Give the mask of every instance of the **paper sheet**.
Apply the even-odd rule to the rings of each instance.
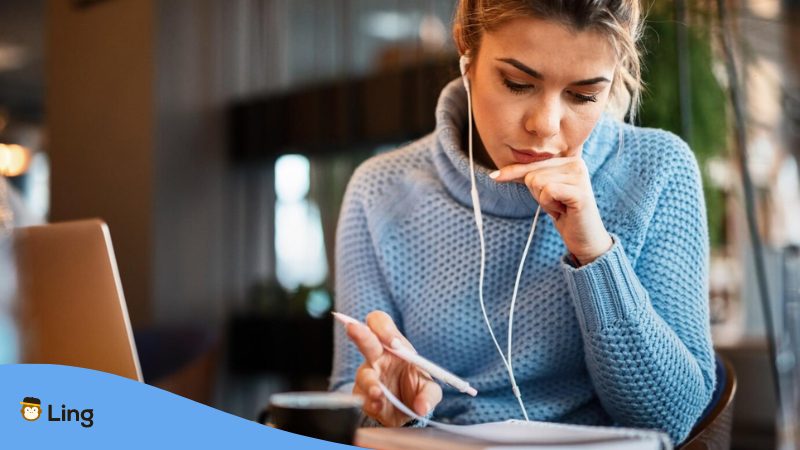
[[[663,433],[654,431],[607,427],[559,424],[545,422],[512,420],[471,425],[453,425],[425,419],[419,416],[397,399],[387,387],[379,382],[380,388],[392,404],[407,415],[427,424],[455,434],[477,439],[505,444],[523,444],[548,445],[591,443],[596,443],[633,439],[656,444],[656,448],[672,449],[671,440]]]

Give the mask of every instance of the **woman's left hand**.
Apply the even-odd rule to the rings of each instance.
[[[544,211],[551,216],[568,249],[581,265],[587,264],[606,252],[611,248],[613,242],[601,219],[592,188],[587,167],[579,156],[572,157],[557,157],[542,161],[525,164],[512,164],[504,167],[492,174],[496,182],[523,182]]]

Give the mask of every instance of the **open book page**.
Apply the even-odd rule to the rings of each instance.
[[[573,425],[531,421],[512,420],[471,425],[453,425],[425,419],[419,416],[397,399],[389,389],[379,382],[380,388],[391,403],[406,414],[433,427],[461,436],[488,442],[516,445],[520,444],[546,446],[550,445],[561,446],[568,444],[583,444],[590,445],[594,448],[601,443],[615,443],[615,448],[619,448],[620,442],[630,441],[643,443],[641,447],[632,448],[672,449],[671,441],[667,435],[656,431],[625,428]]]
[[[633,439],[593,442],[541,444],[521,443],[499,443],[452,433],[433,427],[426,428],[362,428],[357,431],[355,444],[362,447],[389,450],[438,450],[442,449],[453,450],[603,450],[659,450],[663,448],[660,442],[654,439]]]
[[[501,422],[494,422],[472,425],[455,425],[436,423],[431,425],[452,433],[477,439],[506,444],[564,444],[587,443],[597,444],[603,442],[627,440],[645,440],[658,443],[661,439],[658,432],[618,428],[558,424],[545,422],[510,420]]]

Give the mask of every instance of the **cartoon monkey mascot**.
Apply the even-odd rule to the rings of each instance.
[[[40,417],[41,413],[41,402],[38,398],[30,397],[25,397],[21,403],[22,407],[21,412],[25,420],[30,421],[35,421]]]

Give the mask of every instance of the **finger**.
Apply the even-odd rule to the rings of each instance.
[[[381,422],[381,416],[385,408],[384,400],[370,400],[365,402],[362,408],[367,415]]]
[[[535,171],[527,174],[522,182],[524,183],[534,198],[548,213],[553,212],[546,208],[547,202],[542,200],[542,192],[545,187],[554,184],[577,184],[575,174],[560,172],[543,172]]]
[[[408,348],[415,351],[411,344],[402,334],[398,329],[390,316],[386,313],[382,311],[376,310],[368,314],[366,318],[366,322],[370,329],[377,335],[381,342],[391,347],[393,339],[398,339]]]
[[[568,206],[572,206],[576,207],[582,203],[584,198],[586,198],[586,193],[577,186],[566,183],[549,183],[542,188],[542,195],[546,194],[547,198],[560,202]]]
[[[551,168],[575,163],[581,159],[576,156],[574,157],[558,157],[532,163],[524,164],[511,164],[503,167],[496,171],[498,175],[493,179],[498,182],[504,182],[516,180],[523,178],[529,172],[546,168]]]
[[[379,377],[377,372],[371,367],[363,364],[357,373],[355,382],[361,393],[366,397],[368,401],[374,401],[382,398],[383,394],[379,386]]]
[[[550,169],[538,170],[527,173],[522,180],[522,181],[529,189],[535,198],[538,200],[539,194],[544,187],[545,186],[552,183],[575,184],[581,183],[576,174],[559,170],[556,168],[554,169]]]
[[[376,335],[366,326],[362,324],[347,324],[346,328],[348,337],[355,343],[359,350],[365,357],[368,364],[375,367],[378,359],[382,356],[384,351],[383,346]]]
[[[380,421],[384,408],[384,399],[375,399],[368,395],[364,393],[359,393],[363,399],[362,409],[364,413],[373,418]]]
[[[584,161],[579,157],[565,157],[563,158],[553,158],[549,160],[526,164],[514,164],[504,167],[498,171],[500,173],[495,180],[504,181],[521,181],[527,173],[534,172],[548,173],[549,172],[573,174],[577,180],[585,178],[588,173]]]
[[[575,186],[559,183],[549,183],[541,191],[538,202],[545,211],[555,219],[559,219],[561,215],[566,213],[568,207],[578,205],[580,201],[580,193]]]
[[[442,389],[436,382],[425,382],[421,390],[416,396],[413,403],[413,408],[416,413],[421,416],[424,416],[442,400]]]
[[[356,375],[356,381],[353,388],[353,393],[362,397],[364,402],[362,408],[366,414],[374,418],[378,418],[384,408],[384,401],[381,390],[374,381],[373,374],[361,373],[365,371],[372,371],[377,378],[377,373],[369,366],[365,364],[361,366]]]

